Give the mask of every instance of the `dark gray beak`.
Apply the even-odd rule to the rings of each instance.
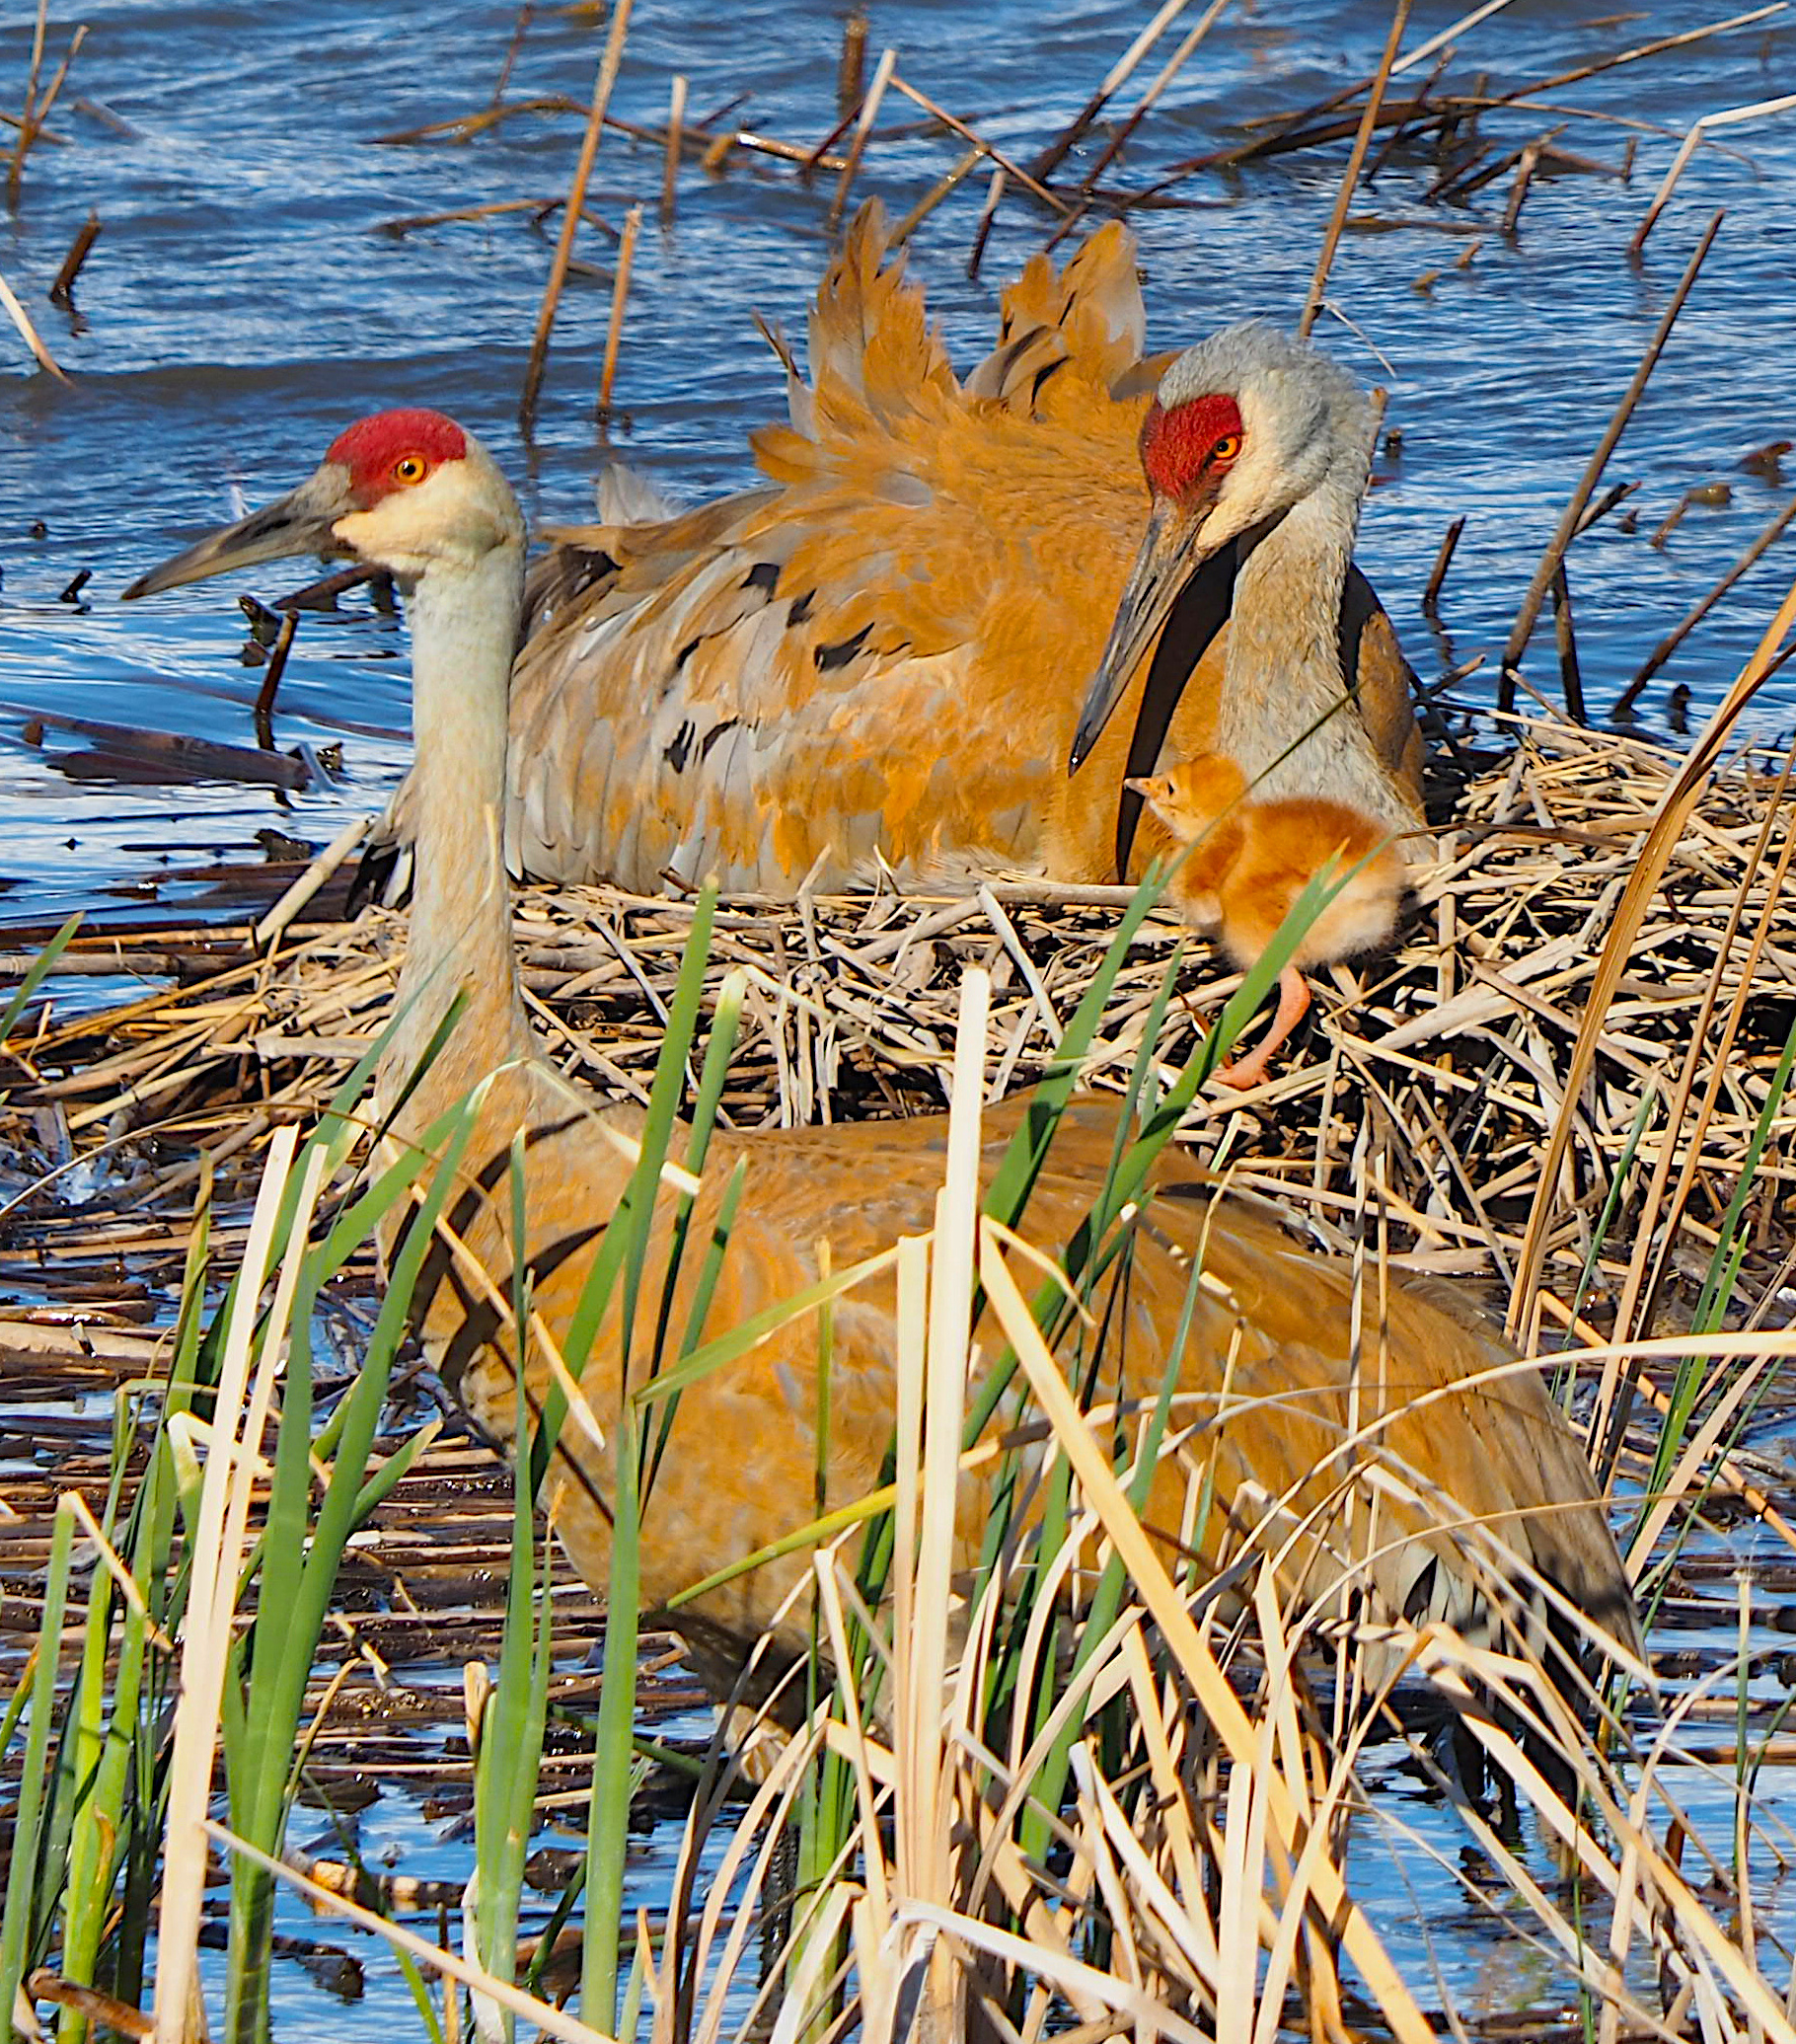
[[[1177,598],[1192,574],[1217,551],[1220,543],[1206,544],[1202,534],[1215,497],[1212,492],[1193,503],[1158,497],[1144,539],[1121,597],[1102,657],[1085,697],[1070,753],[1069,772],[1076,772],[1094,746],[1132,679],[1152,651]]]
[[[327,558],[350,553],[335,536],[334,523],[355,507],[348,495],[348,471],[334,462],[321,467],[311,479],[283,498],[211,535],[136,579],[122,593],[126,601],[276,559],[317,555]]]

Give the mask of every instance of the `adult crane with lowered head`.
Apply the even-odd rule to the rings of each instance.
[[[1260,531],[1153,559],[1152,606],[1132,602],[1125,657],[1110,660],[1104,710],[1080,729],[1085,769],[1068,783],[1081,690],[1094,671],[1145,531],[1177,535],[1161,510],[1189,496],[1190,423],[1212,416],[1182,396],[1149,406],[1160,363],[1141,361],[1146,323],[1131,235],[1115,222],[1098,230],[1059,271],[1041,255],[1005,290],[997,349],[960,381],[870,203],[828,267],[809,322],[809,383],[788,356],[788,420],[751,435],[764,484],[668,517],[602,485],[603,523],[562,529],[532,570],[511,694],[507,857],[519,875],[562,882],[609,880],[643,892],[714,871],[725,888],[790,897],[809,876],[827,887],[892,870],[909,882],[970,871],[1017,870],[1077,882],[1115,877],[1122,778],[1184,757],[1258,731],[1261,751],[1303,735],[1267,626],[1299,613],[1329,640],[1340,714],[1286,771],[1403,826],[1419,823],[1420,756],[1407,669],[1386,617],[1348,558],[1369,457],[1370,410],[1350,378],[1310,348],[1240,329],[1215,340],[1199,374],[1239,395],[1231,504],[1253,478]],[[412,835],[412,791],[403,791],[390,828]],[[1229,624],[1230,578],[1237,548],[1247,550]],[[1318,524],[1328,544],[1292,545]]]

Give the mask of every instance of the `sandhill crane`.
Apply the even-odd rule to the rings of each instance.
[[[881,861],[913,881],[950,871],[1012,869],[1085,882],[1115,877],[1120,779],[1153,769],[1171,701],[1171,757],[1217,745],[1225,641],[1204,648],[1227,608],[1230,562],[1218,554],[1175,617],[1150,690],[1142,670],[1116,676],[1128,706],[1071,786],[1065,770],[1082,689],[1095,667],[1150,511],[1138,441],[1154,375],[1139,362],[1146,324],[1131,236],[1117,223],[1096,232],[1059,272],[1039,255],[1005,292],[998,349],[959,382],[873,203],[860,215],[822,280],[809,326],[809,386],[788,356],[789,421],[751,436],[766,484],[670,518],[563,529],[533,574],[511,700],[512,767],[506,841],[513,871],[549,881],[608,880],[647,892],[714,871],[725,888],[790,897],[810,874],[824,886],[874,876]],[[1406,669],[1387,619],[1344,555],[1320,563],[1309,605],[1350,648],[1359,694],[1339,723],[1387,773],[1405,823],[1419,822],[1419,753]],[[1364,400],[1331,422],[1364,439]],[[1131,748],[1145,692],[1152,698],[1141,739]],[[1366,446],[1347,449],[1364,487]],[[409,792],[395,805],[405,835]]]
[[[1412,777],[1415,734],[1409,704],[1368,694],[1361,678],[1348,687],[1337,623],[1372,456],[1374,410],[1352,377],[1317,350],[1256,322],[1224,330],[1179,355],[1160,375],[1140,436],[1152,501],[1148,527],[1079,719],[1070,761],[1074,767],[1092,750],[1191,574],[1227,549],[1236,556],[1232,620],[1218,698],[1213,747],[1244,769],[1257,795],[1317,795],[1349,804],[1398,833],[1421,823]]]
[[[1310,999],[1303,968],[1343,959],[1384,945],[1392,935],[1404,887],[1404,861],[1379,821],[1343,803],[1308,796],[1249,800],[1247,776],[1232,757],[1203,753],[1173,765],[1165,774],[1126,781],[1186,853],[1168,878],[1168,892],[1187,922],[1217,934],[1226,951],[1243,970],[1259,958],[1309,883],[1322,873],[1333,891],[1304,931],[1279,979],[1279,1007],[1269,1029],[1251,1053],[1218,1070],[1216,1077],[1240,1089],[1261,1083],[1275,1054],[1307,1013]]]
[[[491,1305],[510,1298],[514,1253],[529,1258],[535,1312],[552,1334],[562,1331],[629,1173],[642,1112],[588,1098],[528,1055],[497,827],[506,788],[506,694],[523,578],[524,527],[515,499],[488,454],[447,417],[410,410],[350,426],[297,491],[142,576],[126,594],[140,595],[280,556],[322,552],[389,569],[405,591],[413,644],[418,871],[397,1000],[402,1021],[380,1064],[379,1085],[401,1139],[415,1141],[478,1082],[489,1079],[449,1221],[466,1249],[434,1260],[419,1300],[426,1347],[484,1424],[502,1439],[514,1433],[515,1351]],[[1141,1202],[1127,1286],[1117,1295],[1100,1395],[1151,1400],[1158,1392],[1197,1255],[1204,1272],[1177,1377],[1215,1482],[1210,1554],[1230,1515],[1256,1522],[1273,1500],[1333,1517],[1348,1473],[1338,1455],[1352,1414],[1403,1404],[1355,1460],[1386,1458],[1435,1502],[1349,1514],[1338,1554],[1302,1557],[1313,1591],[1380,1531],[1364,1571],[1395,1607],[1476,1617],[1479,1579],[1452,1523],[1459,1511],[1482,1516],[1493,1540],[1630,1643],[1636,1638],[1629,1589],[1576,1439],[1532,1373],[1464,1384],[1509,1353],[1472,1316],[1397,1281],[1362,1329],[1348,1261],[1300,1249],[1264,1210],[1205,1183],[1190,1158],[1168,1150]],[[946,1140],[943,1117],[715,1136],[693,1225],[708,1240],[734,1163],[745,1160],[745,1188],[704,1326],[713,1333],[815,1281],[825,1241],[839,1269],[931,1225]],[[818,1401],[815,1321],[800,1321],[686,1391],[643,1517],[641,1598],[649,1608],[810,1519]],[[838,1507],[875,1482],[894,1420],[895,1298],[889,1276],[844,1303],[835,1320],[826,1500]],[[1083,1221],[1111,1157],[1116,1108],[1087,1099],[1060,1127],[1024,1218],[1028,1240],[1057,1255]],[[608,1580],[611,1448],[566,1428],[548,1484],[558,1533],[590,1582]],[[713,1677],[728,1671],[808,1563],[796,1553],[753,1570],[676,1617]],[[615,1319],[594,1341],[582,1388],[602,1420],[619,1409],[627,1364]],[[527,1148],[526,1241],[514,1243],[506,1153],[520,1133]],[[445,1050],[402,1099],[402,1086],[456,996],[467,1003]],[[1168,1464],[1147,1507],[1150,1524],[1172,1531],[1185,1477]],[[1018,1124],[1023,1102],[989,1114],[988,1171]],[[975,1555],[988,1500],[968,1476],[961,1530]],[[527,1358],[526,1389],[540,1401],[550,1367],[539,1348]],[[686,1325],[698,1258],[688,1258],[673,1325]],[[666,1257],[672,1194],[659,1208],[651,1256]],[[644,1371],[651,1334],[638,1323],[627,1367]],[[807,1627],[789,1619],[782,1642],[801,1648]],[[1377,1359],[1360,1383],[1355,1354]]]

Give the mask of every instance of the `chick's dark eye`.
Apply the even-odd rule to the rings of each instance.
[[[1222,463],[1233,462],[1241,451],[1241,435],[1231,433],[1221,436],[1214,444],[1211,451],[1211,461]]]
[[[426,464],[422,457],[417,455],[409,455],[398,460],[394,466],[393,474],[396,481],[403,484],[414,484],[422,480],[426,472]]]

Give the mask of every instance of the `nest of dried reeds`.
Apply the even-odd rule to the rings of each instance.
[[[1306,1214],[1320,1241],[1342,1249],[1377,1231],[1400,1266],[1487,1278],[1508,1293],[1563,1094],[1563,1077],[1613,909],[1680,760],[1648,743],[1542,718],[1515,720],[1516,747],[1474,773],[1418,887],[1400,946],[1322,990],[1311,1025],[1265,1086],[1241,1096],[1216,1086],[1188,1118],[1186,1138],[1208,1161]],[[1796,960],[1784,888],[1796,838],[1781,761],[1747,752],[1714,776],[1673,857],[1608,1012],[1563,1173],[1547,1269],[1597,1322],[1649,1214],[1674,1220],[1656,1273],[1664,1308],[1707,1261],[1758,1134],[1762,1149],[1748,1196],[1757,1294],[1783,1281],[1796,1250],[1789,1111],[1759,1130],[1779,1054],[1796,1019]],[[946,1103],[960,969],[975,961],[993,971],[988,1077],[995,1097],[1027,1085],[1041,1072],[1109,944],[1126,891],[997,880],[964,889],[725,903],[711,950],[708,999],[733,967],[747,972],[747,1000],[722,1113],[738,1128],[931,1111]],[[162,953],[177,981],[110,1014],[59,1023],[50,1008],[12,1040],[32,1077],[33,1139],[75,1159],[106,1148],[110,1205],[141,1211],[187,1199],[201,1160],[250,1168],[274,1125],[312,1116],[384,1021],[404,944],[404,917],[375,909],[352,921],[294,925],[264,957],[243,949],[194,964],[187,933],[133,935],[129,962],[142,970]],[[643,1098],[692,918],[691,904],[600,888],[531,889],[518,895],[515,931],[529,999],[555,1060],[604,1097]],[[1112,996],[1086,1076],[1093,1087],[1124,1085],[1175,946],[1188,946],[1154,1053],[1168,1073],[1185,1063],[1237,980],[1166,914],[1143,927]]]

